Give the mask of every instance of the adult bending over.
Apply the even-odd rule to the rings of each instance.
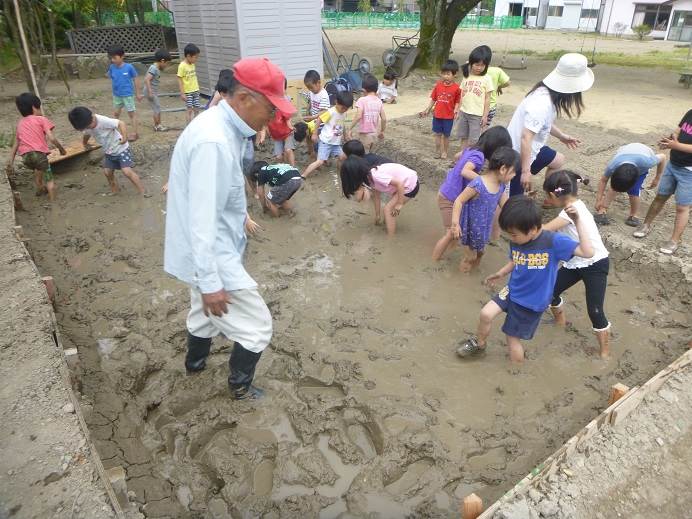
[[[574,149],[580,144],[579,140],[561,131],[554,123],[557,116],[579,117],[584,107],[581,93],[591,88],[594,81],[593,72],[588,68],[586,56],[576,53],[569,53],[562,56],[554,70],[542,81],[536,84],[518,106],[508,126],[514,149],[520,153],[520,169],[510,183],[510,197],[531,191],[532,177],[547,167],[546,177],[563,166],[565,162],[565,156],[546,145],[549,136],[553,135],[569,148]]]
[[[190,123],[177,141],[171,161],[165,235],[164,270],[190,286],[191,307],[187,320],[188,339],[185,366],[189,373],[204,370],[212,339],[220,333],[235,342],[230,358],[229,386],[233,399],[260,398],[264,392],[252,385],[256,366],[272,335],[272,319],[254,281],[246,271],[242,262],[246,239],[244,227],[247,213],[242,164],[246,141],[269,122],[277,109],[285,113],[296,112],[285,96],[283,73],[268,59],[242,59],[233,66],[233,73],[220,78],[225,95],[218,105],[204,112]]]

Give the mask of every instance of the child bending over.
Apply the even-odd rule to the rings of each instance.
[[[396,220],[403,206],[417,195],[419,188],[418,176],[416,172],[400,164],[387,163],[371,168],[367,161],[353,154],[343,162],[340,171],[342,190],[345,197],[361,202],[372,197],[375,211],[375,224],[380,225],[382,213],[381,195],[384,193],[390,196],[390,200],[384,205],[384,217],[388,235],[393,236],[396,230]]]
[[[652,149],[642,143],[632,143],[619,148],[614,158],[609,162],[599,183],[596,199],[596,212],[595,221],[600,225],[608,225],[610,221],[606,214],[609,206],[616,197],[617,193],[628,192],[630,203],[630,213],[624,224],[637,228],[641,223],[637,215],[639,209],[641,189],[650,169],[656,166],[656,175],[649,185],[649,190],[657,187],[666,165],[666,154],[655,154]],[[606,188],[610,180],[610,189],[606,194]]]
[[[507,314],[502,330],[505,335],[511,362],[524,362],[524,350],[520,340],[532,340],[543,313],[551,301],[560,262],[569,260],[574,256],[589,258],[595,253],[576,209],[569,207],[564,209],[576,226],[579,242],[559,233],[543,230],[540,209],[533,200],[522,194],[509,199],[502,209],[499,219],[500,226],[510,237],[510,261],[496,273],[486,278],[484,283],[493,286],[494,282],[510,274],[509,282],[481,311],[476,336],[470,338],[457,348],[457,353],[461,358],[484,352],[493,320],[503,312]]]
[[[287,211],[293,209],[290,200],[295,193],[302,187],[304,179],[296,168],[288,164],[278,164],[270,165],[266,162],[262,161],[258,161],[253,164],[251,171],[251,176],[257,187],[257,194],[265,210],[269,210],[274,217],[280,217],[279,209],[283,209]],[[268,192],[265,188],[266,184],[272,187]]]
[[[134,185],[141,195],[148,197],[138,175],[132,168],[134,164],[130,147],[126,137],[127,133],[125,123],[122,121],[95,114],[89,109],[85,107],[76,107],[69,112],[68,119],[76,130],[83,132],[83,146],[89,150],[89,141],[92,136],[102,147],[104,152],[104,172],[113,194],[119,192],[120,188],[114,174],[114,170],[120,170]]]
[[[36,197],[47,192],[50,200],[54,201],[56,194],[56,188],[51,168],[48,159],[49,150],[48,142],[52,143],[64,156],[67,152],[51,131],[56,127],[51,121],[42,115],[41,100],[35,95],[31,93],[23,93],[15,98],[16,107],[22,116],[17,125],[15,143],[11,151],[10,158],[6,167],[11,172],[17,152],[21,157],[26,168],[33,170],[36,188]]]
[[[371,168],[386,163],[393,163],[394,161],[384,156],[372,153],[365,153],[365,149],[361,141],[353,139],[345,142],[342,148],[345,156],[348,157],[352,155],[364,158]]]
[[[543,188],[546,194],[546,200],[553,206],[563,209],[557,217],[543,227],[544,229],[561,233],[573,239],[578,239],[577,227],[565,208],[572,207],[576,212],[594,251],[593,257],[587,258],[575,257],[563,264],[558,273],[550,308],[557,324],[563,327],[567,324],[563,307],[562,293],[582,280],[585,286],[587,311],[600,348],[600,357],[606,359],[609,355],[609,332],[611,325],[604,312],[604,306],[609,268],[609,254],[603,242],[593,216],[583,201],[578,198],[578,183],[588,184],[588,180],[568,170],[559,170],[544,180]]]
[[[510,147],[501,147],[494,152],[489,161],[488,171],[472,180],[464,190],[457,198],[454,204],[451,229],[453,237],[460,240],[461,245],[465,246],[464,257],[459,267],[460,271],[466,273],[479,266],[485,247],[490,240],[495,212],[498,207],[502,207],[507,200],[506,185],[515,174],[515,167],[519,159],[519,154]]]

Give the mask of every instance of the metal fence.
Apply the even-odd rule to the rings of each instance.
[[[420,25],[420,13],[402,13],[396,12],[390,13],[372,12],[368,13],[358,12],[322,12],[322,27],[326,29],[359,28],[388,28],[403,29],[407,28],[418,29]],[[504,16],[498,17],[469,15],[462,20],[458,27],[460,29],[482,29],[491,30],[520,28],[522,24],[522,16]]]

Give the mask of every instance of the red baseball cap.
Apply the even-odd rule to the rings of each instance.
[[[267,58],[246,58],[238,61],[233,65],[234,76],[240,84],[252,90],[262,94],[280,111],[288,115],[294,114],[297,110],[290,101],[285,96],[285,91],[284,87],[285,77],[282,71],[273,63]]]

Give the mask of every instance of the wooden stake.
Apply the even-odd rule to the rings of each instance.
[[[55,306],[56,296],[56,288],[53,277],[49,276],[41,277],[41,281],[44,283],[50,302]]]
[[[463,502],[462,515],[462,519],[476,519],[483,512],[483,508],[482,499],[474,493],[472,493],[464,498]]]
[[[621,398],[629,391],[629,387],[620,383],[611,386],[610,397],[609,395],[608,406],[610,406]]]
[[[23,230],[22,226],[13,226],[13,229],[18,240],[22,241],[24,237],[23,234]]]
[[[24,209],[23,205],[21,201],[20,194],[18,191],[13,191],[14,208],[19,211],[24,210]]]
[[[40,96],[34,71],[32,61],[31,54],[28,46],[21,16],[21,12],[18,0],[14,0],[14,4],[18,28],[23,49],[33,88],[35,96]]]

